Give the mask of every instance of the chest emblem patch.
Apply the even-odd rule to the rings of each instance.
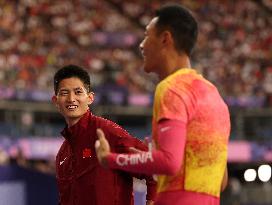
[[[82,153],[82,157],[84,158],[88,158],[91,157],[91,149],[87,148],[85,148]]]

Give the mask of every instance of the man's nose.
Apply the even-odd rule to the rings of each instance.
[[[70,92],[67,99],[69,102],[74,102],[75,100],[75,95],[71,92]]]
[[[139,50],[142,51],[143,49],[143,40],[139,45]]]

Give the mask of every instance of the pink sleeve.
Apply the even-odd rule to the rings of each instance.
[[[113,153],[108,156],[108,164],[110,168],[119,169],[126,171],[141,173],[150,174],[154,174],[173,175],[177,173],[180,168],[183,159],[185,143],[186,139],[186,125],[184,122],[176,120],[163,120],[159,122],[158,131],[158,140],[159,148],[155,150],[148,152],[143,152],[135,154],[119,154]]]

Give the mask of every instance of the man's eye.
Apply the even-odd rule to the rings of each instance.
[[[83,93],[83,91],[79,90],[75,92],[78,96],[79,95]]]
[[[68,95],[68,92],[60,92],[59,95],[63,96]]]

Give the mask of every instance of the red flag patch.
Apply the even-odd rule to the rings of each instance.
[[[83,156],[82,154],[83,158],[85,158],[91,157],[91,149],[87,148],[86,147],[83,151]]]

